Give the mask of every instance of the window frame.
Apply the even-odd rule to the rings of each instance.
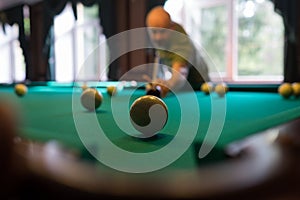
[[[186,1],[182,4],[182,8],[183,12],[181,13],[182,23],[187,24],[186,17],[185,19],[184,13],[188,10],[187,5],[195,5],[201,9],[209,8],[219,6],[226,6],[228,19],[227,22],[227,31],[225,55],[226,63],[226,72],[213,72],[210,74],[213,81],[223,81],[231,83],[277,83],[275,84],[282,82],[283,78],[283,75],[279,76],[271,75],[270,76],[264,75],[259,76],[245,75],[238,75],[238,27],[238,23],[239,23],[237,14],[236,7],[238,0],[207,0],[203,1],[197,0],[199,1]],[[282,56],[283,54],[283,48],[282,50]]]
[[[7,78],[3,79],[0,80],[0,83],[9,83],[20,82],[24,81],[26,77],[25,72],[26,74],[25,70],[21,72],[21,76],[18,76],[19,71],[18,70],[19,67],[21,67],[20,64],[24,66],[25,68],[25,63],[23,54],[18,52],[22,52],[22,50],[19,43],[18,36],[19,32],[19,28],[17,24],[15,24],[11,26],[9,25],[4,25],[6,33],[5,34],[2,28],[0,33],[5,35],[2,39],[0,46],[1,49],[6,51],[8,55],[9,59],[7,69],[4,74],[7,75]],[[5,67],[3,64],[2,68]],[[21,61],[20,63],[17,61]]]
[[[74,18],[72,27],[66,31],[61,34],[57,35],[55,33],[55,42],[53,45],[56,50],[55,43],[64,37],[68,37],[71,41],[72,45],[71,60],[69,61],[72,65],[71,69],[67,70],[67,71],[71,70],[72,76],[68,78],[68,80],[63,79],[64,75],[57,75],[57,69],[60,66],[55,65],[55,81],[59,82],[88,81],[99,81],[99,80],[103,81],[107,80],[107,74],[102,74],[107,70],[103,67],[106,67],[106,59],[104,58],[106,55],[106,49],[100,48],[104,45],[97,47],[99,55],[99,61],[97,67],[98,72],[99,70],[99,78],[96,74],[94,78],[88,77],[78,77],[78,74],[82,65],[84,64],[86,58],[83,51],[84,42],[83,35],[84,35],[83,31],[89,28],[93,28],[97,34],[98,38],[98,45],[103,43],[103,33],[102,28],[100,25],[100,19],[90,19],[86,21],[83,20],[84,7],[81,3],[77,3],[77,20]],[[71,9],[71,4],[67,4],[64,10],[68,5],[69,13]],[[55,57],[55,63],[57,63],[57,56],[53,56]],[[58,54],[55,51],[54,55]],[[92,51],[96,49],[91,49]],[[54,22],[55,24],[55,19]]]

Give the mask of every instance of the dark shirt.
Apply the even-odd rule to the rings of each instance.
[[[157,50],[160,58],[160,63],[169,66],[171,68],[174,62],[180,62],[184,64],[189,68],[189,72],[187,78],[188,81],[194,89],[199,89],[201,84],[204,82],[209,81],[208,70],[207,64],[193,43],[190,39],[185,31],[181,25],[174,23],[174,29],[176,32],[172,31],[169,43],[168,41],[169,46],[166,47],[166,50]]]

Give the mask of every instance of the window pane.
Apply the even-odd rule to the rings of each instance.
[[[238,75],[241,76],[247,75],[254,76],[260,75],[264,76],[268,75],[274,76],[283,74],[283,25],[281,17],[275,13],[273,5],[270,1],[264,0],[255,0],[251,1],[239,0],[238,3],[238,65]]]
[[[0,82],[3,83],[7,83],[12,81],[11,78],[11,74],[10,63],[11,63],[9,51],[9,46],[7,45],[3,45],[3,43],[0,47],[0,57],[1,61],[0,74]]]
[[[239,80],[260,80],[258,81],[270,80],[274,81],[282,80],[283,74],[284,29],[282,17],[274,12],[274,6],[271,0],[193,0],[186,1],[179,0],[168,0],[166,6],[173,19],[180,19],[183,25],[193,40],[201,44],[208,53],[223,78],[234,81]],[[235,5],[233,11],[231,5]],[[211,73],[214,80],[214,73]],[[230,13],[232,9],[233,13]]]
[[[221,2],[213,2],[210,0],[205,0],[201,1],[197,0],[184,1],[172,0],[168,0],[165,6],[166,10],[170,13],[171,17],[176,20],[183,25],[187,32],[191,38],[197,45],[201,45],[207,53],[211,60],[206,60],[209,62],[213,62],[217,70],[226,76],[227,64],[227,60],[226,56],[228,47],[227,42],[229,31],[228,22],[228,12],[227,1]],[[214,66],[209,72],[215,72]],[[212,64],[208,63],[210,65]]]
[[[68,81],[66,82],[77,80],[86,81],[105,80],[107,74],[101,72],[105,71],[106,63],[106,59],[102,57],[106,55],[106,48],[102,49],[98,48],[102,34],[98,17],[98,6],[96,5],[89,7],[85,7],[81,4],[77,4],[77,21],[75,21],[72,8],[69,3],[64,10],[59,16],[55,17],[54,27],[55,35],[55,66],[56,81]]]
[[[73,28],[75,23],[75,20],[73,15],[73,11],[70,5],[68,4],[60,15],[56,16],[54,22],[55,44],[55,77],[56,81],[72,81],[74,77],[74,65],[73,54],[74,52],[73,39],[72,39],[74,32]]]
[[[55,64],[56,68],[55,69],[56,81],[67,82],[73,81],[74,72],[73,55],[73,48],[72,34],[68,33],[56,40],[55,45],[55,58],[56,62]]]
[[[15,61],[14,59],[15,67],[15,75],[14,80],[18,82],[26,80],[25,79],[25,71],[26,73],[25,60],[23,55],[23,51],[20,47],[20,43],[19,40],[16,39],[13,43],[14,55]]]
[[[0,73],[0,82],[3,83],[10,83],[16,81],[24,81],[25,77],[25,62],[22,49],[21,50],[20,44],[18,40],[18,34],[19,30],[17,25],[9,26],[10,25],[5,25],[5,29],[6,33],[5,34],[1,26],[0,33],[0,58],[1,62]]]
[[[79,23],[77,29],[77,37],[76,41],[77,45],[77,59],[78,67],[77,72],[78,74],[76,78],[78,80],[94,80],[96,81],[100,79],[100,62],[101,62],[99,54],[100,52],[99,46],[101,33],[98,16],[98,6],[96,5],[89,7],[85,7],[80,4],[78,6],[78,21]]]
[[[227,29],[228,19],[227,8],[224,4],[220,6],[216,6],[208,8],[203,8],[201,13],[201,25],[195,27],[202,27],[199,30],[200,33],[201,43],[214,63],[216,67],[219,72],[226,72],[226,41],[228,33],[228,27]]]
[[[89,24],[91,25],[81,27],[77,29],[77,47],[78,53],[77,62],[79,63],[78,70],[80,70],[80,77],[77,77],[77,80],[99,80],[98,72],[99,68],[100,59],[99,58],[99,37],[100,33],[98,28],[92,24]]]

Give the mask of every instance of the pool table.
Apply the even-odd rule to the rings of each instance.
[[[36,177],[35,182],[38,190],[34,189],[37,196],[55,197],[56,192],[74,198],[135,198],[164,199],[232,198],[246,194],[243,198],[249,197],[249,190],[258,192],[257,187],[265,185],[283,174],[290,162],[282,148],[282,144],[277,141],[281,128],[290,123],[299,124],[300,108],[300,99],[295,98],[285,99],[276,93],[278,85],[229,85],[229,91],[223,99],[214,93],[207,95],[199,91],[170,94],[163,99],[168,108],[168,120],[166,126],[157,134],[150,138],[141,138],[130,135],[117,124],[123,122],[130,127],[129,118],[129,109],[132,102],[141,96],[145,95],[144,82],[134,86],[129,82],[125,83],[115,96],[110,97],[105,90],[108,85],[119,85],[119,82],[89,83],[90,87],[94,87],[104,95],[102,105],[94,112],[87,111],[81,106],[80,101],[81,90],[80,83],[62,84],[51,82],[36,84],[28,84],[28,94],[20,98],[14,94],[13,85],[1,85],[0,90],[1,96],[8,98],[17,108],[20,118],[19,135],[15,140],[16,152],[24,161],[26,168],[32,177]]]

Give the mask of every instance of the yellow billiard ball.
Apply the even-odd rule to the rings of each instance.
[[[163,100],[155,96],[151,95],[146,95],[139,98],[134,101],[130,108],[130,118],[131,122],[136,130],[143,134],[144,137],[149,137],[153,136],[163,128],[167,122],[168,118],[168,109],[166,105],[163,101]]]
[[[89,111],[94,111],[98,108],[99,108],[102,103],[103,99],[103,98],[102,94],[95,89],[93,88],[87,88],[81,95],[81,102],[82,106],[88,110]]]
[[[115,86],[108,86],[107,89],[107,93],[110,95],[108,96],[113,96],[117,94],[117,87]]]
[[[284,83],[280,85],[278,89],[278,93],[283,97],[285,98],[289,98],[293,93],[293,89],[291,84],[289,83]]]
[[[293,94],[295,97],[299,97],[300,95],[300,82],[296,82],[292,84]]]
[[[213,84],[210,82],[206,82],[202,84],[201,87],[201,91],[205,93],[206,94],[208,94],[212,92],[213,90]]]
[[[89,88],[87,84],[83,84],[81,87],[82,91],[84,91]]]
[[[16,84],[14,88],[16,95],[20,97],[24,96],[27,92],[28,90],[27,86],[23,84]]]
[[[228,91],[228,87],[226,83],[220,83],[216,85],[215,88],[215,92],[221,97],[223,97]]]
[[[154,85],[154,84],[150,82],[151,83],[147,83],[145,86],[145,88],[146,92],[147,92],[152,89],[153,89]]]

